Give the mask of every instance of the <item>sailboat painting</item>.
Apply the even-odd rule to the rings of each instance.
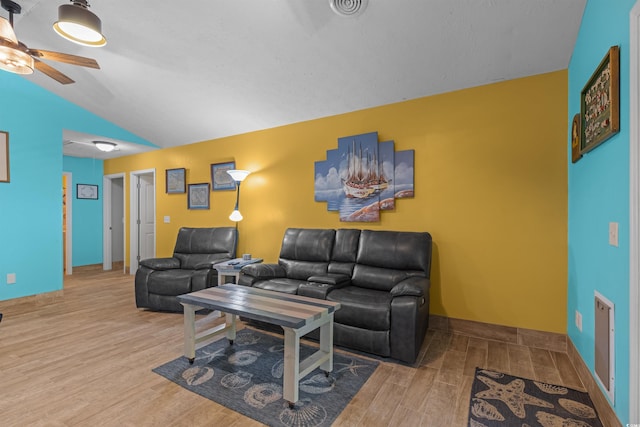
[[[378,132],[364,134],[338,138],[338,149],[327,150],[327,160],[315,162],[315,182],[314,187],[315,201],[327,203],[328,211],[337,211],[342,222],[380,222],[380,211],[395,209],[395,199],[399,197],[413,197],[413,150],[396,152],[394,141],[378,142]]]

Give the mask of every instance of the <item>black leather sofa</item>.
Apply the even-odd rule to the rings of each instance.
[[[219,227],[217,228],[183,228],[179,230],[173,256],[169,258],[153,258],[142,260],[135,276],[135,292],[136,306],[140,308],[147,308],[160,311],[169,311],[182,312],[184,307],[177,301],[176,296],[200,290],[217,285],[217,271],[213,268],[213,264],[236,258],[237,232],[235,227]]]
[[[426,232],[377,231],[350,229],[312,229],[290,228],[284,234],[278,264],[252,264],[242,268],[239,284],[248,286],[329,300],[341,303],[341,309],[335,312],[334,323],[334,344],[414,364],[428,328],[430,277],[432,242],[430,234]]]

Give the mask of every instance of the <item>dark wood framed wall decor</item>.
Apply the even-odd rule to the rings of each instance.
[[[8,132],[0,131],[0,182],[4,182],[6,183],[10,182],[9,165],[9,136]]]
[[[582,156],[581,151],[581,115],[576,113],[572,121],[571,138],[571,143],[572,163],[576,163]]]
[[[210,183],[197,183],[195,184],[188,184],[188,209],[209,209],[209,203]]]
[[[229,170],[235,170],[235,162],[227,162],[225,163],[211,164],[211,175],[212,191],[223,190],[235,190],[236,186],[235,182],[227,172]]]
[[[166,169],[166,193],[169,194],[186,193],[185,177],[186,178],[186,168],[177,168],[175,169]]]
[[[586,153],[608,139],[620,130],[619,107],[619,81],[620,71],[619,46],[612,46],[607,53],[581,92],[581,121],[580,126],[581,130],[580,149],[581,154]]]

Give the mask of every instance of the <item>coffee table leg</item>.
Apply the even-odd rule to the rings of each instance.
[[[195,360],[195,312],[197,307],[190,304],[181,303],[184,307],[184,352],[190,364],[193,364]]]
[[[319,347],[320,345],[320,350],[329,354],[328,358],[325,362],[320,365],[320,369],[324,371],[327,377],[333,369],[333,312],[329,316],[329,320],[320,327],[320,340]]]
[[[283,327],[284,333],[284,362],[283,385],[283,397],[288,403],[291,409],[298,400],[299,367],[300,357],[299,337],[296,331],[287,327]]]
[[[226,316],[225,321],[227,329],[226,336],[230,343],[232,346],[236,337],[236,316],[235,314],[225,313]]]

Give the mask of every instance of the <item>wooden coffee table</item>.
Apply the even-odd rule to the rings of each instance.
[[[283,396],[291,408],[298,400],[298,388],[299,380],[318,367],[327,374],[333,370],[333,323],[334,311],[340,308],[340,303],[231,284],[222,285],[176,297],[184,307],[185,355],[192,364],[195,359],[195,350],[211,342],[214,337],[224,332],[232,345],[236,335],[236,317],[240,315],[247,318],[281,326],[284,331],[284,363]],[[195,312],[202,308],[218,310],[226,315],[225,323],[202,331],[196,334]],[[318,351],[300,362],[300,337],[320,327],[320,343]],[[205,322],[211,319],[205,318]]]

